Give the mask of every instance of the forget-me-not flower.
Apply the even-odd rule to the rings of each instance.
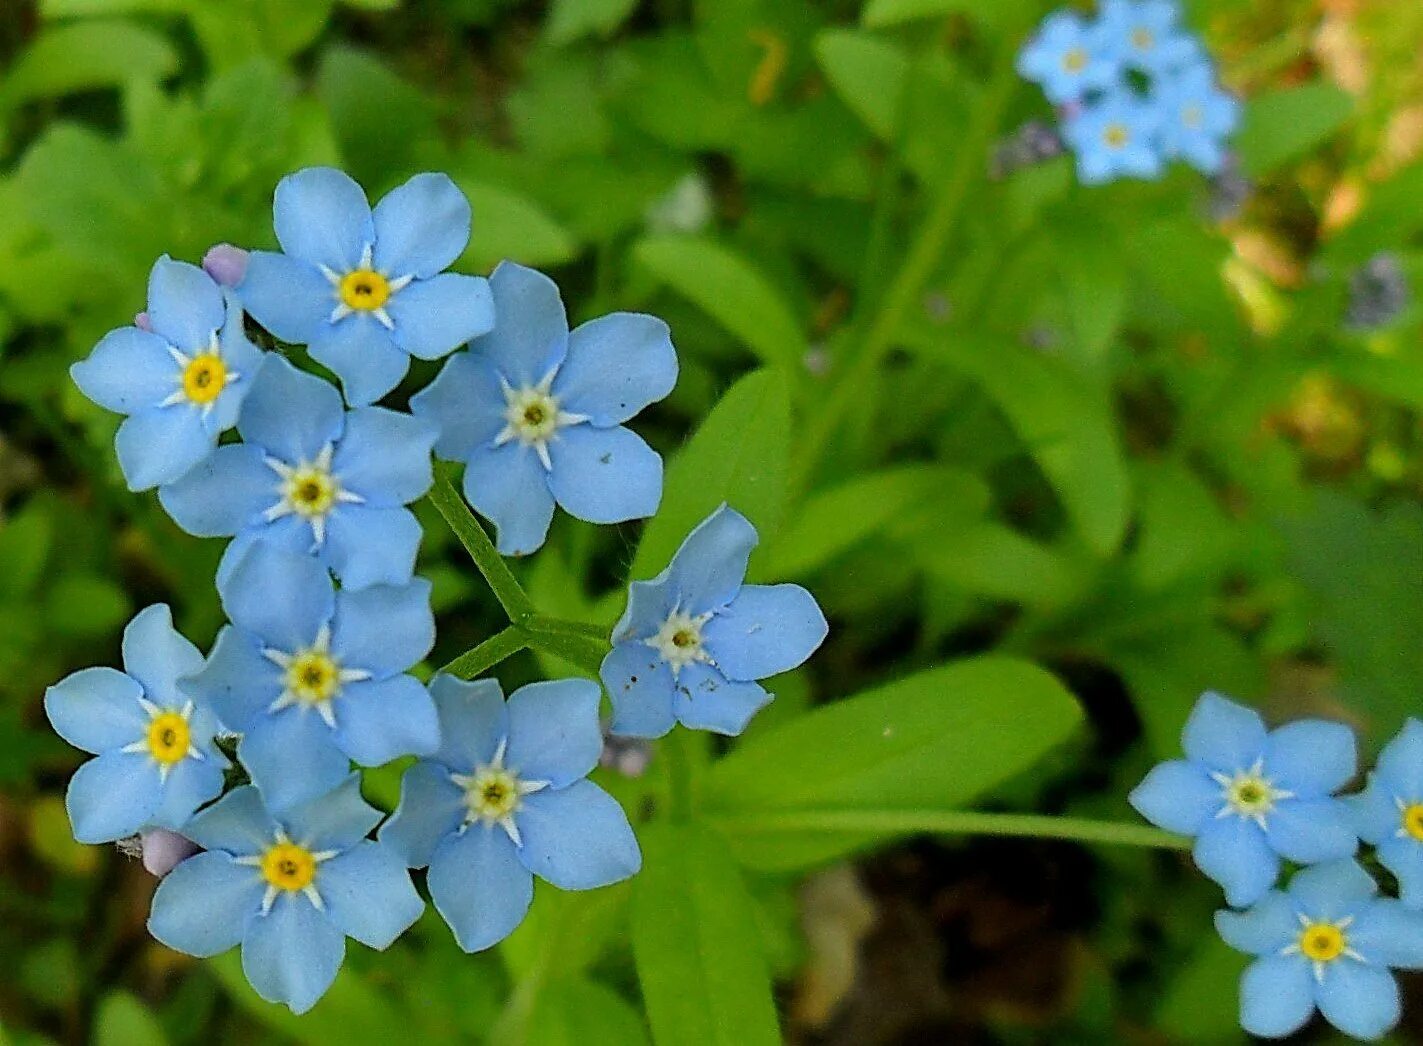
[[[285,177],[277,187],[274,200],[274,228],[283,253],[252,251],[238,292],[250,313],[277,338],[309,346],[311,355],[338,375],[351,405],[368,405],[392,390],[407,373],[410,357],[435,360],[491,328],[494,319],[488,284],[483,278],[444,272],[463,252],[470,234],[471,211],[465,195],[443,174],[423,173],[390,192],[372,210],[361,187],[342,171],[316,166]]]
[[[1192,35],[1182,30],[1178,24],[1179,10],[1174,0],[1104,0],[1093,34],[1097,47],[1123,64],[1154,76],[1178,69],[1200,57],[1199,46]]]
[[[405,584],[411,578],[422,534],[418,520],[405,506],[426,493],[432,480],[430,456],[436,433],[429,422],[379,407],[365,407],[346,412],[336,388],[318,377],[298,370],[283,358],[272,354],[262,369],[239,417],[238,429],[245,442],[222,446],[178,483],[160,488],[160,502],[184,530],[202,536],[237,536],[226,551],[218,576],[221,583],[252,542],[268,542],[298,553],[315,555],[351,590],[378,584]]]
[[[1340,860],[1302,870],[1295,875],[1285,891],[1269,891],[1258,904],[1245,912],[1219,911],[1215,918],[1217,929],[1230,947],[1258,957],[1242,975],[1240,990],[1241,1025],[1251,1034],[1273,1038],[1288,1036],[1304,1026],[1317,1008],[1338,1030],[1360,1039],[1379,1039],[1399,1022],[1401,996],[1391,969],[1423,969],[1423,914],[1408,909],[1396,900],[1378,898],[1376,882],[1353,860]]]
[[[828,625],[812,594],[796,584],[744,585],[749,556],[758,539],[755,529],[742,515],[723,505],[693,530],[664,571],[652,580],[631,583],[628,606],[612,635],[613,648],[601,665],[601,677],[614,707],[613,734],[658,738],[676,723],[729,735],[739,734],[755,713],[772,699],[756,681],[800,666],[826,637]]]
[[[1156,107],[1141,100],[1127,90],[1116,90],[1087,105],[1063,124],[1063,136],[1074,151],[1079,180],[1085,185],[1101,184],[1123,176],[1151,179],[1161,176],[1163,163],[1155,138],[1161,120]]]
[[[405,585],[334,591],[329,574],[318,560],[258,542],[250,547],[218,589],[231,625],[223,628],[203,669],[183,681],[187,691],[209,704],[228,728],[243,735],[237,754],[270,806],[278,810],[331,790],[347,775],[350,759],[363,766],[377,766],[405,754],[431,754],[439,743],[435,709],[426,688],[406,671],[429,652],[435,636],[428,581],[418,577]]]
[[[1379,861],[1398,878],[1401,899],[1412,908],[1423,908],[1423,722],[1410,718],[1396,737],[1382,750],[1364,792],[1351,800],[1360,837],[1375,847]]]
[[[301,1013],[310,1009],[330,986],[344,960],[346,936],[375,949],[385,949],[419,917],[424,906],[403,863],[383,845],[365,838],[382,816],[360,798],[359,776],[352,774],[333,791],[276,815],[265,806],[257,788],[241,786],[190,821],[183,832],[207,851],[184,861],[162,880],[154,894],[148,928],[155,938],[172,948],[197,957],[212,957],[241,944],[243,972],[261,997]]]
[[[1182,158],[1203,173],[1215,175],[1222,169],[1225,159],[1225,141],[1235,130],[1240,120],[1240,105],[1237,99],[1219,88],[1209,62],[1201,62],[1173,75],[1163,77],[1154,91],[1160,126],[1158,131],[1162,155],[1167,159]]]
[[[1266,894],[1278,879],[1282,857],[1299,864],[1314,864],[1353,856],[1358,842],[1346,801],[1332,796],[1352,778],[1356,769],[1356,746],[1352,731],[1342,724],[1317,720],[1300,720],[1268,732],[1258,712],[1208,692],[1198,700],[1182,732],[1186,759],[1158,764],[1128,798],[1136,810],[1159,827],[1196,838],[1193,857],[1202,871],[1224,888],[1228,902],[1237,907],[1253,904]]]
[[[232,426],[264,355],[244,336],[241,309],[201,268],[165,257],[158,259],[150,273],[145,327],[124,327],[108,333],[86,359],[73,365],[70,374],[81,391],[96,404],[127,417],[118,430],[114,444],[122,472],[131,490],[143,490],[179,479],[211,453],[221,433]]]
[[[470,353],[454,356],[431,385],[410,400],[413,413],[433,419],[442,431],[435,450],[442,458],[465,462],[464,491],[471,505],[496,525],[498,549],[505,555],[528,554],[543,545],[556,503],[577,518],[594,523],[614,523],[655,514],[662,488],[662,459],[623,423],[670,392],[677,378],[677,361],[666,324],[652,316],[619,312],[591,320],[571,332],[557,286],[543,273],[504,261],[490,278],[498,320],[494,330],[473,342]]]
[[[1024,78],[1041,86],[1046,97],[1055,104],[1078,101],[1091,92],[1105,90],[1117,82],[1121,69],[1119,58],[1100,47],[1097,35],[1079,15],[1068,10],[1049,14],[1017,57],[1016,69]]]
[[[440,717],[441,747],[430,760],[422,760],[404,774],[399,808],[379,832],[380,841],[414,867],[429,867],[428,882],[434,904],[467,952],[487,948],[506,937],[522,920],[531,902],[534,874],[563,889],[582,890],[612,884],[638,872],[641,853],[621,805],[586,777],[597,764],[603,746],[598,713],[601,693],[594,682],[571,679],[533,683],[514,692],[506,703],[496,680],[466,682],[442,674],[430,684]]]
[[[82,764],[69,783],[66,803],[75,837],[85,843],[107,842],[130,836],[147,827],[181,828],[199,806],[215,798],[222,790],[224,769],[230,764],[212,743],[217,727],[215,716],[179,691],[177,679],[199,669],[204,661],[197,648],[174,629],[169,608],[159,603],[139,612],[125,629],[122,646],[125,673],[106,667],[84,669],[48,688],[43,704],[52,726],[67,742],[98,757]]]

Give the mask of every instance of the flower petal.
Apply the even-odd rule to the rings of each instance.
[[[425,687],[410,675],[400,675],[385,679],[345,684],[337,704],[335,740],[338,746],[360,766],[379,766],[403,755],[431,755],[439,745],[439,728],[434,706]]]
[[[328,793],[339,785],[349,774],[349,759],[335,743],[331,730],[313,709],[290,707],[282,711],[258,719],[244,735],[238,749],[238,755],[271,811],[280,811]]]
[[[1416,799],[1423,800],[1423,722],[1415,718],[1410,718],[1393,740],[1388,743],[1379,755],[1376,765],[1376,774],[1398,793],[1411,800]]]
[[[1396,1026],[1401,1017],[1401,998],[1396,980],[1387,970],[1348,960],[1332,962],[1327,966],[1323,982],[1315,987],[1315,993],[1321,1013],[1335,1028],[1355,1038],[1369,1040],[1381,1038]]]
[[[1336,921],[1357,913],[1373,901],[1378,891],[1377,883],[1354,859],[1343,859],[1320,864],[1301,870],[1291,878],[1286,891],[1304,913],[1316,920]]]
[[[147,312],[152,329],[186,354],[208,350],[213,333],[224,327],[226,310],[222,292],[213,279],[199,267],[164,256],[155,263],[149,276]]]
[[[321,450],[341,437],[345,420],[340,394],[332,385],[314,375],[299,370],[284,358],[272,353],[263,365],[245,402],[238,428],[244,440],[260,447],[268,454],[288,465],[314,459]]]
[[[235,864],[230,855],[220,850],[198,854],[182,862],[160,881],[154,895],[147,925],[150,933],[166,947],[200,958],[216,956],[241,943],[248,918],[260,908],[265,885],[258,869]]]
[[[343,590],[337,595],[331,650],[344,667],[369,670],[378,680],[404,671],[420,661],[432,648],[435,630],[430,604],[430,581],[418,577],[403,586],[375,586],[357,591]]]
[[[499,447],[476,447],[468,460],[463,482],[464,493],[471,506],[495,525],[498,551],[507,556],[529,554],[541,547],[546,537],[555,502],[542,466],[533,449],[511,442]]]
[[[688,728],[708,730],[733,737],[741,733],[755,713],[771,702],[773,696],[754,682],[730,681],[710,665],[695,663],[684,667],[677,677],[674,689],[674,710],[677,720]]]
[[[348,403],[353,407],[371,404],[386,395],[398,385],[409,369],[409,354],[395,344],[387,330],[370,316],[358,314],[343,319],[321,330],[308,346],[311,357],[335,373],[340,379]]]
[[[1234,815],[1206,822],[1197,838],[1193,853],[1195,861],[1204,874],[1223,887],[1228,903],[1235,908],[1249,906],[1260,900],[1276,882],[1280,869],[1280,858],[1268,844],[1264,832],[1253,822]]]
[[[331,581],[324,566],[314,559],[260,543],[252,545],[233,569],[225,584],[218,587],[223,609],[234,623],[276,650],[289,653],[309,646],[336,611],[336,600]]]
[[[384,196],[374,208],[375,249],[374,262],[377,269],[394,277],[413,275],[420,279],[427,279],[449,267],[463,252],[469,240],[472,208],[464,194],[446,174],[426,172],[416,175]]]
[[[588,522],[608,524],[649,517],[656,513],[662,491],[663,466],[661,457],[636,434],[624,427],[596,428],[586,423],[562,428],[549,446],[552,466],[548,481],[555,500],[572,515]]]
[[[1378,845],[1377,856],[1381,863],[1397,878],[1401,900],[1411,908],[1423,910],[1423,844],[1409,836],[1399,838],[1389,838]]]
[[[95,667],[75,672],[45,691],[44,708],[51,725],[62,738],[74,747],[95,754],[125,746],[145,737],[148,719],[139,703],[144,691],[138,682],[113,668]]]
[[[747,519],[724,504],[693,530],[674,556],[668,571],[681,608],[691,613],[700,613],[727,606],[742,588],[750,553],[759,540],[755,529]]]
[[[72,365],[70,375],[83,394],[104,409],[125,415],[156,407],[181,387],[182,373],[169,351],[167,342],[156,334],[133,327],[126,327],[109,332],[96,346],[87,358]]]
[[[639,640],[615,644],[602,663],[600,675],[613,707],[612,733],[623,736],[651,738],[661,737],[671,730],[676,720],[673,709],[674,682],[670,668],[655,651]]]
[[[349,850],[319,865],[316,885],[332,922],[347,935],[372,948],[384,950],[417,920],[424,909],[424,904],[411,881],[409,872],[396,856],[378,843],[363,840]]]
[[[178,679],[203,669],[204,660],[197,648],[174,629],[170,607],[165,604],[154,604],[139,612],[125,628],[122,641],[122,656],[127,674],[143,685],[148,700],[165,707],[180,707],[186,699],[177,686]]]
[[[488,281],[484,278],[445,272],[428,279],[418,279],[391,297],[387,311],[393,322],[392,339],[405,351],[419,359],[434,360],[449,354],[474,338],[489,332],[495,324],[494,304]]]
[[[130,490],[138,492],[179,480],[212,452],[217,439],[204,427],[201,411],[186,404],[174,405],[145,410],[130,416],[120,425],[114,442],[121,470]]]
[[[262,513],[279,501],[276,475],[266,463],[262,448],[251,444],[232,444],[217,447],[213,454],[177,482],[160,487],[158,497],[165,510],[184,532],[201,537],[231,536],[251,524],[261,522]]]
[[[342,505],[327,518],[323,557],[347,590],[360,590],[374,585],[401,586],[411,582],[423,531],[412,511],[399,507],[373,508],[360,505]]]
[[[534,385],[563,362],[567,350],[568,336],[567,318],[558,288],[550,278],[535,270],[504,260],[498,265],[489,279],[496,319],[494,328],[476,340],[471,347],[473,352],[487,360],[514,388]]]
[[[1188,718],[1183,731],[1183,747],[1187,757],[1216,771],[1231,774],[1250,768],[1264,753],[1266,738],[1264,723],[1257,712],[1213,692],[1207,692],[1199,699]]]
[[[1266,833],[1271,846],[1289,861],[1302,864],[1312,864],[1351,857],[1357,849],[1358,840],[1348,807],[1342,801],[1331,799],[1282,800],[1266,818]]]
[[[211,806],[198,813],[182,830],[183,835],[207,850],[220,850],[235,856],[249,856],[260,853],[271,844],[279,825],[272,817],[256,788],[250,785],[236,787]]]
[[[313,264],[288,255],[254,250],[248,260],[246,272],[237,292],[246,309],[259,324],[282,341],[294,344],[309,344],[328,322],[337,302],[337,295],[331,283]]]
[[[506,938],[522,921],[529,907],[533,892],[532,874],[519,862],[516,848],[502,828],[477,824],[462,833],[446,837],[431,858],[427,880],[434,905],[450,927],[461,948],[467,952],[481,951]]]
[[[334,789],[293,806],[282,813],[282,819],[292,838],[304,846],[317,851],[333,850],[346,851],[364,839],[382,819],[381,812],[368,804],[361,795],[361,776],[359,772],[349,773]]]
[[[380,827],[378,838],[386,848],[400,857],[408,867],[419,868],[427,866],[440,843],[463,824],[466,809],[463,792],[451,779],[449,770],[435,762],[421,761],[408,768],[402,779],[400,801],[392,816]]]
[[[1423,912],[1411,909],[1405,904],[1390,898],[1377,899],[1362,910],[1348,930],[1348,943],[1370,962],[1396,969],[1416,970],[1423,969]]]
[[[94,844],[114,841],[136,833],[146,825],[159,803],[161,792],[158,768],[146,753],[120,751],[107,752],[81,765],[70,780],[66,796],[66,806],[76,840],[82,843]]]
[[[1401,823],[1401,816],[1395,791],[1389,787],[1377,771],[1369,775],[1368,785],[1362,793],[1344,798],[1351,812],[1354,828],[1362,840],[1376,846],[1395,837]]]
[[[1242,975],[1240,993],[1240,1019],[1242,1027],[1251,1034],[1269,1038],[1283,1038],[1302,1028],[1314,1013],[1314,990],[1308,965],[1299,958],[1272,956],[1257,960]]]
[[[1341,723],[1318,720],[1302,720],[1289,723],[1269,733],[1265,745],[1264,755],[1266,772],[1275,785],[1307,798],[1327,796],[1341,789],[1357,772],[1356,742],[1353,730]]]
[[[331,469],[340,480],[342,488],[359,496],[370,506],[390,507],[408,504],[428,493],[433,478],[430,457],[437,433],[435,425],[428,420],[377,407],[355,409],[347,415],[344,432],[336,448]]]
[[[306,1013],[331,986],[344,958],[346,941],[340,929],[323,913],[317,911],[304,894],[287,892],[280,895],[269,913],[255,915],[249,921],[242,947],[242,969],[258,995],[269,1002],[286,1004],[295,1014]]]
[[[650,404],[666,397],[677,383],[678,364],[667,323],[655,317],[636,313],[614,313],[582,324],[569,335],[567,356],[552,386],[563,410],[588,416],[594,426],[605,428],[622,424]]]
[[[489,679],[466,681],[442,673],[432,680],[429,689],[436,706],[440,727],[441,744],[434,757],[437,762],[456,771],[466,772],[491,761],[501,741],[508,737],[510,730],[505,700],[497,680]]]
[[[564,679],[531,683],[513,692],[508,701],[509,738],[506,763],[522,777],[549,781],[554,789],[563,788],[588,775],[598,762],[603,745],[599,714],[601,691],[597,684],[584,679]]]
[[[182,680],[180,687],[182,691],[213,710],[224,725],[233,732],[244,732],[280,694],[283,688],[281,670],[261,653],[260,643],[254,637],[232,626],[224,626],[219,632],[212,651],[201,671]]]
[[[364,192],[356,182],[343,172],[330,167],[311,167],[284,177],[278,185],[274,197],[274,225],[277,238],[285,253],[317,266],[326,266],[341,275],[356,268],[366,247],[375,241],[375,233],[371,212]]]
[[[566,788],[536,792],[526,796],[516,818],[522,838],[519,859],[532,872],[562,889],[579,890],[596,888],[626,879],[641,869],[641,853],[623,808],[607,793],[588,780],[580,780]]]
[[[212,752],[199,759],[189,756],[170,767],[166,780],[161,783],[159,802],[150,818],[150,825],[179,831],[185,827],[198,808],[221,795],[224,784],[224,770],[230,764],[220,753]]]
[[[706,624],[702,637],[719,670],[729,679],[741,681],[759,680],[790,670],[802,664],[822,643],[828,632],[828,626],[821,610],[812,595],[798,584],[744,585],[733,601]]]
[[[1232,948],[1251,955],[1262,956],[1276,954],[1296,940],[1301,930],[1295,905],[1286,894],[1272,889],[1259,903],[1244,911],[1219,910],[1214,915],[1215,926],[1222,939]]]
[[[1161,828],[1187,835],[1196,835],[1222,806],[1221,788],[1198,765],[1182,760],[1173,760],[1156,765],[1128,797],[1130,804],[1146,819]]]
[[[415,416],[427,420],[439,429],[439,435],[434,446],[437,454],[445,460],[465,460],[477,446],[491,443],[505,426],[504,412],[506,405],[497,373],[488,361],[472,353],[462,352],[452,356],[432,382],[410,399],[410,408]]]
[[[220,593],[229,582],[234,570],[253,546],[259,544],[284,551],[293,556],[309,557],[320,554],[310,522],[292,512],[269,523],[265,522],[248,527],[238,532],[228,544],[219,561],[215,582]]]

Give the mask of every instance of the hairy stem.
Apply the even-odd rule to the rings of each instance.
[[[428,498],[464,546],[513,624],[522,624],[535,615],[536,608],[497,550],[483,527],[472,513],[443,470],[438,470]]]
[[[528,635],[518,626],[512,625],[455,658],[440,669],[441,673],[453,675],[462,679],[474,679],[514,654],[529,647]]]

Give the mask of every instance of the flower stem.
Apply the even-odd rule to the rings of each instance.
[[[453,675],[466,680],[475,678],[519,651],[526,649],[530,645],[527,634],[517,626],[510,626],[452,660],[440,669],[441,673]]]
[[[669,784],[669,813],[674,821],[687,822],[692,819],[695,806],[692,778],[692,753],[689,748],[689,731],[677,725],[665,738],[662,745]]]
[[[438,470],[428,497],[470,555],[512,623],[520,625],[535,615],[536,608],[497,550],[482,526],[456,490],[443,470]]]

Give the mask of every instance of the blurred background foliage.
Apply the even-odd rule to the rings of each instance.
[[[1258,702],[1269,714],[1342,716],[1374,747],[1423,706],[1423,305],[1358,275],[1374,258],[1416,290],[1423,270],[1423,5],[1385,0],[1189,0],[1186,13],[1249,106],[1238,144],[1249,196],[1179,168],[1161,183],[1078,189],[1065,159],[990,179],[993,144],[1048,110],[1006,63],[1048,3],[1026,0],[0,0],[0,806],[0,1038],[16,1043],[495,1042],[596,1045],[645,1042],[622,887],[585,896],[542,893],[526,925],[493,954],[462,956],[432,914],[384,957],[356,948],[327,1000],[300,1020],[253,997],[232,954],[202,965],[162,949],[142,932],[152,881],[130,857],[70,842],[61,794],[78,756],[46,730],[42,689],[71,668],[116,661],[119,629],[135,609],[162,599],[202,646],[220,623],[211,577],[220,547],[179,533],[150,498],[126,493],[109,446],[116,420],[81,399],[65,369],[142,307],[146,270],[161,252],[195,262],[213,242],[270,246],[270,193],[281,174],[313,162],[345,166],[376,196],[420,169],[448,170],[474,202],[475,230],[461,267],[481,273],[506,256],[554,272],[577,319],[619,308],[654,311],[672,322],[684,376],[644,429],[671,455],[735,377],[759,363],[777,384],[744,386],[681,457],[682,485],[733,473],[758,492],[762,574],[812,585],[833,620],[832,639],[811,669],[786,679],[749,739],[808,707],[964,654],[995,650],[1037,660],[1071,686],[1089,724],[1038,768],[984,797],[994,805],[1130,819],[1122,797],[1152,760],[1172,751],[1187,707],[1208,686]],[[772,974],[785,1037],[803,1043],[1232,1042],[1238,960],[1212,937],[1213,892],[1177,856],[1044,842],[911,840],[854,863],[744,852],[746,890],[695,901],[749,907]],[[603,622],[616,614],[637,528],[596,530],[561,517],[548,548],[519,568],[546,610]],[[431,512],[421,570],[435,579],[443,660],[491,633],[502,620],[452,540]],[[646,778],[610,780],[633,811],[658,777],[656,754]],[[372,797],[392,803],[393,770],[369,775]],[[1399,1042],[1423,1037],[1418,1000]]]

